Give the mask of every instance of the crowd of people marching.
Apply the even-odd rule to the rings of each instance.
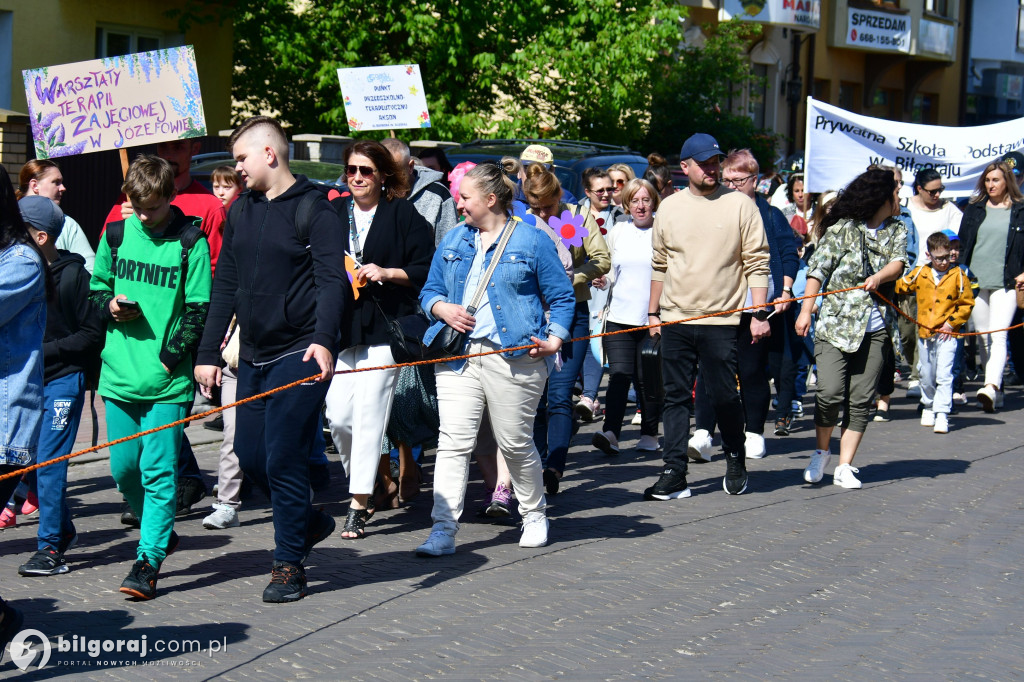
[[[522,520],[521,547],[548,543],[547,498],[559,492],[579,422],[599,421],[592,448],[613,457],[626,447],[661,455],[665,464],[643,497],[660,501],[689,497],[688,462],[710,462],[717,431],[725,458],[724,492],[737,496],[748,488],[747,460],[766,456],[765,424],[779,437],[790,435],[812,389],[816,445],[802,474],[808,484],[823,481],[840,427],[832,483],[845,489],[862,487],[853,460],[870,421],[887,421],[896,379],[909,373],[907,396],[919,400],[920,424],[941,435],[955,428],[949,417],[971,400],[963,385],[972,369],[983,381],[974,398],[987,413],[1001,408],[1007,364],[1024,367],[1019,307],[1024,286],[1024,157],[1015,152],[985,166],[974,193],[960,205],[943,198],[943,178],[930,168],[905,178],[900,168],[874,165],[837,191],[809,194],[800,173],[783,176],[760,165],[749,150],[722,150],[711,135],[693,134],[679,150],[684,187],[678,188],[666,160],[654,153],[642,178],[625,164],[586,170],[580,202],[563,190],[544,145],[529,145],[518,158],[452,168],[440,149],[415,157],[401,140],[357,140],[344,152],[344,175],[330,191],[290,172],[286,134],[270,117],[254,117],[235,130],[228,144],[236,163],[212,174],[212,194],[188,174],[194,143],[171,141],[132,161],[95,252],[78,224],[59,208],[65,182],[56,162],[30,161],[14,183],[0,168],[0,398],[4,401],[0,469],[1,528],[15,528],[18,514],[38,514],[37,551],[18,570],[24,576],[61,575],[78,536],[66,498],[67,460],[22,473],[21,469],[70,454],[90,388],[102,396],[111,441],[178,421],[193,411],[196,393],[224,404],[273,390],[271,394],[224,411],[215,503],[202,524],[211,531],[237,526],[243,499],[256,486],[272,506],[275,550],[264,602],[291,602],[306,596],[305,558],[338,524],[311,500],[329,482],[328,453],[337,453],[345,468],[351,498],[339,537],[361,539],[373,514],[409,503],[423,487],[423,453],[434,449],[432,527],[414,553],[426,557],[454,554],[473,460],[489,492],[479,516],[513,518],[513,496]],[[181,424],[110,446],[110,471],[124,499],[122,522],[139,528],[139,546],[120,591],[138,600],[154,598],[161,566],[179,545],[174,520],[207,495],[202,475]],[[4,603],[0,637],[5,642],[20,628],[22,615]],[[430,353],[437,365],[399,366],[408,354]],[[623,444],[625,422],[639,426],[639,441]]]

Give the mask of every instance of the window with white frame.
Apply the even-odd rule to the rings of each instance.
[[[96,30],[96,58],[113,57],[140,52],[147,52],[171,46],[162,32],[157,30],[137,27],[98,26]]]

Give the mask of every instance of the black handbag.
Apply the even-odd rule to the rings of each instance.
[[[423,339],[432,324],[426,314],[421,311],[392,320],[380,309],[388,323],[389,343],[395,362],[400,363],[434,360],[460,355],[466,344],[466,332],[460,332],[446,324],[428,346],[423,343]],[[475,315],[488,283],[515,228],[517,222],[510,219],[506,225],[487,270],[482,277],[466,311],[471,315]]]
[[[662,371],[661,334],[649,335],[640,343],[640,363],[641,381],[645,400],[648,404],[661,403],[664,398],[664,388]]]

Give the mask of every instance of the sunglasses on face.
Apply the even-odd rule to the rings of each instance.
[[[595,194],[609,194],[614,192],[614,188],[610,187],[606,187],[604,188],[596,188],[589,190],[591,192]]]
[[[614,180],[615,187],[621,188],[623,187],[626,181],[622,179],[618,179]]]
[[[940,195],[946,189],[943,185],[939,187],[931,190],[922,188],[924,192],[925,192],[934,197]]]
[[[376,171],[376,169],[367,166],[347,165],[345,168],[346,175],[349,177],[355,177],[357,173],[362,175],[364,177],[371,177]]]

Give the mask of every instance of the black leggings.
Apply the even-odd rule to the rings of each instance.
[[[650,335],[647,329],[637,329],[602,338],[603,345],[609,366],[609,379],[606,392],[605,419],[602,429],[611,432],[618,438],[621,432],[626,406],[629,387],[631,382],[637,386],[637,403],[640,407],[642,420],[641,435],[657,436],[662,408],[661,403],[647,404],[644,394],[640,357],[641,343]],[[631,326],[608,322],[605,329],[609,332],[630,329]]]

